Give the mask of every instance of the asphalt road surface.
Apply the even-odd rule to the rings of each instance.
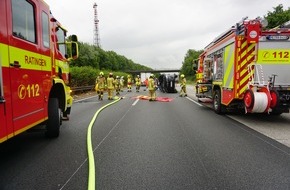
[[[182,189],[290,189],[290,148],[268,137],[225,115],[217,115],[209,108],[201,106],[189,98],[183,97],[178,97],[178,94],[164,94],[158,92],[158,96],[168,97],[174,99],[170,102],[152,102],[135,98],[142,94],[147,95],[146,91],[123,93],[124,99],[103,110],[99,115],[93,127],[92,136],[95,163],[96,183],[96,189],[105,190],[118,189]],[[88,125],[97,110],[109,102],[109,100],[99,101],[94,97],[74,103],[69,121],[63,122],[60,137],[56,139],[46,139],[42,132],[31,132],[22,134],[0,145],[0,189],[6,190],[61,189],[75,190],[87,189],[89,168],[87,158],[86,139]]]

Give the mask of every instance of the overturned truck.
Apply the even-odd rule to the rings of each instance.
[[[166,74],[161,74],[158,79],[159,83],[159,90],[160,88],[161,92],[168,93],[177,93],[177,91],[175,87],[175,81],[177,77],[177,75],[173,74],[172,75]]]

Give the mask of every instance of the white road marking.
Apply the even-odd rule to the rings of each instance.
[[[187,99],[200,106],[204,106],[203,105],[188,97],[186,97]]]
[[[132,105],[133,106],[135,106],[139,100],[140,99],[136,99]]]

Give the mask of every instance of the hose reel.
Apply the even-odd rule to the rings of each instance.
[[[270,107],[272,98],[271,97],[269,90],[265,87],[263,87],[258,90],[259,91],[254,91],[251,89],[249,89],[245,92],[244,97],[244,103],[246,110],[246,112],[253,113],[261,113],[268,112]]]

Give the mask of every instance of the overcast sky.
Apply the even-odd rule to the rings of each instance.
[[[269,11],[273,12],[273,8],[282,3],[285,10],[290,6],[290,0],[97,0],[45,0],[50,6],[52,13],[62,24],[69,31],[68,35],[76,34],[81,42],[93,44],[94,34],[94,13],[93,4],[97,3],[97,7],[99,23],[98,25],[101,47],[107,51],[111,50],[130,59],[135,62],[153,68],[172,68],[177,69],[181,68],[186,52],[190,49],[201,50],[213,40],[218,35],[222,33],[244,17],[255,18],[258,16],[264,17]]]

